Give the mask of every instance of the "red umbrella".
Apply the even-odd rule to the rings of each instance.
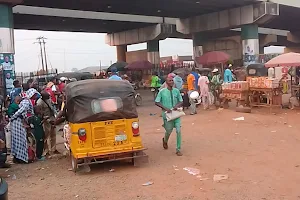
[[[196,58],[197,63],[204,65],[211,65],[223,63],[223,64],[227,62],[229,60],[230,56],[227,54],[223,52],[219,51],[214,51],[206,53],[205,54],[201,56]]]
[[[280,66],[285,67],[296,67],[300,66],[300,54],[296,53],[288,53],[277,56],[266,63],[265,64],[266,67],[276,67]]]
[[[151,69],[153,68],[153,64],[148,61],[137,61],[133,62],[127,65],[125,68],[129,70],[146,70]]]

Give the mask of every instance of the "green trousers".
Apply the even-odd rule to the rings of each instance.
[[[168,122],[166,118],[163,116],[164,125],[162,126],[164,127],[166,132],[165,131],[165,136],[164,138],[165,142],[168,142],[170,136],[174,128],[176,129],[177,139],[177,144],[176,151],[180,151],[181,149],[181,119],[179,118]]]

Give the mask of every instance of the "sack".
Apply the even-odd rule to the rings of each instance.
[[[8,149],[11,149],[11,133],[10,129],[11,131],[10,127],[10,123],[9,123],[5,126],[4,130],[5,130],[6,146]]]
[[[177,109],[179,110],[172,110],[172,111],[171,113],[167,113],[166,111],[166,117],[168,122],[176,119],[181,117],[185,115],[185,114],[182,109]]]

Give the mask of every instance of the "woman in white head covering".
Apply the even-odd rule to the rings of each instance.
[[[21,102],[19,106],[19,110],[11,117],[11,133],[12,137],[11,144],[11,151],[14,158],[13,161],[16,163],[28,163],[28,152],[27,137],[27,132],[24,126],[24,119],[28,118],[29,117],[33,114],[33,106],[32,102],[36,100],[38,94],[39,94],[37,90],[33,88],[31,88],[26,92],[26,96]]]

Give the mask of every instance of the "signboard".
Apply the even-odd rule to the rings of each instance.
[[[243,58],[244,66],[248,66],[250,64],[254,64],[258,62],[259,52],[259,43],[258,39],[247,39],[249,40],[244,40],[242,41],[243,49]]]
[[[13,88],[14,88],[13,83],[15,79],[15,75],[14,70],[15,72],[14,58],[13,54],[9,54],[5,53],[4,54],[0,54],[0,66],[3,71],[4,85],[6,89],[6,94],[8,95]]]

